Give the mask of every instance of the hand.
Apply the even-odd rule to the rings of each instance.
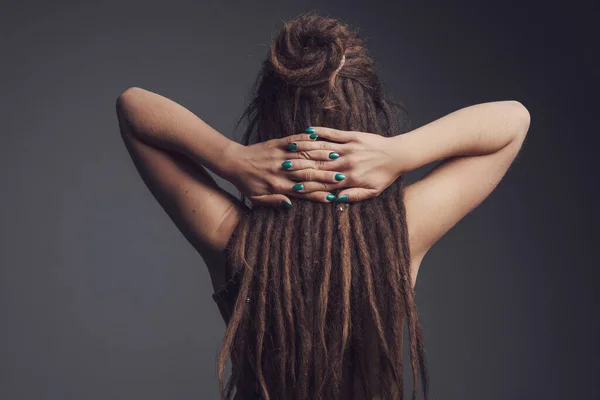
[[[279,139],[274,139],[247,146],[232,142],[226,153],[226,157],[230,160],[227,171],[222,175],[255,204],[266,206],[281,206],[282,201],[292,204],[290,197],[302,198],[322,202],[332,202],[336,197],[328,191],[340,181],[336,179],[336,171],[332,170],[328,171],[323,170],[324,165],[333,162],[335,156],[330,156],[331,151],[322,148],[327,142],[315,143],[317,135],[302,133]],[[307,145],[313,145],[311,151],[303,151],[299,149]],[[337,179],[343,179],[338,173]]]
[[[327,152],[336,152],[340,157],[332,161],[316,165],[317,171],[306,170],[304,174],[308,177],[315,177],[322,173],[329,174],[333,171],[344,174],[346,178],[338,183],[322,186],[327,190],[346,188],[338,193],[336,202],[351,202],[363,200],[377,196],[389,186],[403,173],[407,172],[409,163],[400,153],[397,142],[401,136],[387,137],[375,134],[353,131],[345,131],[322,127],[313,127],[320,139],[326,139],[333,142],[321,141],[299,141],[297,152],[309,154],[316,151]]]

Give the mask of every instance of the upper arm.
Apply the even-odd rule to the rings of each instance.
[[[421,261],[429,249],[446,233],[465,216],[485,200],[497,186],[518,154],[526,134],[521,134],[499,151],[486,155],[455,157],[445,160],[420,180],[410,185],[405,188],[405,201],[409,238],[409,242],[414,268],[412,272],[415,279]]]
[[[197,250],[207,263],[224,249],[241,215],[244,205],[232,195],[219,187],[206,169],[183,154],[161,148],[139,139],[120,118],[121,136],[138,172],[152,194],[185,237]]]

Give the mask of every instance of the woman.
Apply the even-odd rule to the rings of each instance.
[[[493,192],[520,150],[531,120],[525,107],[517,101],[498,101],[466,107],[412,131],[403,108],[385,99],[372,61],[357,33],[337,20],[310,13],[287,22],[273,42],[258,79],[254,98],[244,114],[249,122],[241,145],[226,138],[182,106],[153,92],[133,87],[120,94],[116,104],[123,140],[143,180],[171,218],[207,263],[215,292],[213,296],[228,326],[219,359],[219,382],[222,398],[234,398],[295,399],[402,399],[403,387],[402,343],[405,321],[408,327],[414,400],[420,384],[427,399],[428,378],[420,327],[414,300],[414,286],[422,259],[434,243]],[[232,182],[251,203],[252,208],[218,187],[207,169]],[[404,186],[404,173],[438,160],[443,162],[416,183]],[[224,363],[230,356],[233,368],[226,386],[223,382]]]

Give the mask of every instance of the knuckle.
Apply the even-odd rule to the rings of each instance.
[[[268,183],[268,188],[269,192],[277,192],[281,191],[282,186],[281,181],[277,180],[270,180]]]
[[[326,183],[322,183],[321,186],[321,190],[324,191],[330,191],[332,190],[334,185],[332,184]]]
[[[347,164],[346,160],[338,159],[337,160],[329,161],[324,162],[323,170],[325,171],[332,172],[340,173],[344,172],[347,168]]]
[[[276,193],[286,193],[290,191],[293,185],[288,182],[290,181],[279,181],[276,187]]]
[[[333,170],[337,172],[346,173],[350,167],[351,164],[348,156],[346,156],[333,161],[332,164]]]
[[[314,179],[314,170],[310,169],[306,169],[304,175],[304,180],[310,181]]]
[[[359,145],[355,142],[350,142],[345,144],[345,151],[348,152],[354,152],[359,150]]]
[[[305,150],[303,150],[298,152],[299,156],[305,159],[309,159],[311,158],[309,152]]]
[[[271,150],[268,155],[271,160],[276,159],[278,160],[282,158],[286,158],[289,154],[288,152],[283,150],[282,148],[278,146],[274,146]]]
[[[357,172],[352,174],[352,181],[356,183],[357,184],[362,185],[364,181],[363,176],[360,172]]]
[[[324,171],[321,171],[315,170],[313,176],[313,177],[315,181],[324,182],[328,182],[331,180],[329,174],[330,176],[330,174]]]
[[[361,163],[359,157],[350,157],[345,161],[347,161],[347,165],[348,167],[353,169],[357,169]]]
[[[318,169],[323,169],[323,168],[325,164],[325,162],[321,160],[316,160],[315,163],[315,168]]]

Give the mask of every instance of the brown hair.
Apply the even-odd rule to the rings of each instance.
[[[230,241],[226,274],[228,279],[239,278],[239,291],[218,359],[218,373],[221,398],[232,399],[232,392],[259,391],[263,399],[371,399],[377,395],[385,399],[403,399],[402,341],[404,325],[408,322],[410,357],[413,374],[413,400],[417,397],[419,369],[426,400],[428,381],[423,343],[410,276],[410,258],[403,193],[403,180],[401,176],[377,197],[364,201],[339,205],[295,199],[292,209],[279,209],[256,206],[244,214]],[[363,131],[389,136],[405,132],[410,128],[406,111],[402,105],[384,99],[380,82],[364,44],[357,32],[335,19],[309,13],[287,21],[273,42],[256,83],[254,97],[242,117],[249,121],[242,140],[245,145],[302,132],[308,126],[326,126],[348,131]],[[227,356],[233,361],[231,375],[225,388],[222,382]],[[344,55],[346,63],[337,71]]]

